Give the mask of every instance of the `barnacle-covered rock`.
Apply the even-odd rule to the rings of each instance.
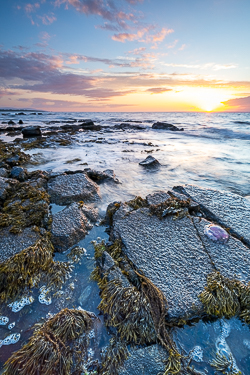
[[[92,202],[100,198],[99,189],[98,185],[93,181],[84,173],[77,173],[73,174],[63,174],[49,180],[48,187],[48,192],[50,196],[51,202],[61,205],[66,205],[75,202],[83,201],[86,202]]]
[[[54,245],[56,250],[61,252],[66,250],[81,240],[93,226],[93,223],[97,220],[98,214],[97,210],[89,208],[86,205],[77,203],[72,203],[70,206],[55,214],[51,217],[53,218],[51,230],[52,236],[52,241]]]

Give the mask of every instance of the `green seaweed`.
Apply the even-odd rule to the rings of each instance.
[[[76,360],[74,354],[76,345],[75,340],[81,336],[84,332],[88,333],[93,327],[91,316],[87,311],[81,310],[71,310],[66,308],[51,318],[40,327],[36,329],[29,342],[11,356],[5,364],[3,375],[35,375],[39,374],[50,375],[70,375],[75,364]]]

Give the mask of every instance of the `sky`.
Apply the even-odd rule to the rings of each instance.
[[[138,112],[215,111],[250,112],[250,0],[34,0],[0,0],[0,108],[30,108],[53,111],[89,111]]]

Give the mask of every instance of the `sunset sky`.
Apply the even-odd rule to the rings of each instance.
[[[250,0],[38,0],[34,1],[14,0],[2,0],[0,4],[0,108],[31,108],[58,111],[216,111],[250,112]]]

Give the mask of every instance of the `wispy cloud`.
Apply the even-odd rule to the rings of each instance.
[[[51,13],[47,14],[46,16],[46,14],[42,16],[38,16],[39,19],[41,19],[43,24],[45,25],[49,25],[56,21],[57,19],[54,14],[55,13]]]
[[[154,88],[150,88],[145,91],[148,92],[152,94],[160,94],[168,91],[172,91],[172,89],[161,87],[156,87]]]
[[[165,66],[172,67],[176,67],[192,69],[211,69],[215,71],[219,70],[232,69],[237,68],[237,65],[235,64],[218,64],[214,63],[196,64],[186,64],[168,63],[164,63]]]

